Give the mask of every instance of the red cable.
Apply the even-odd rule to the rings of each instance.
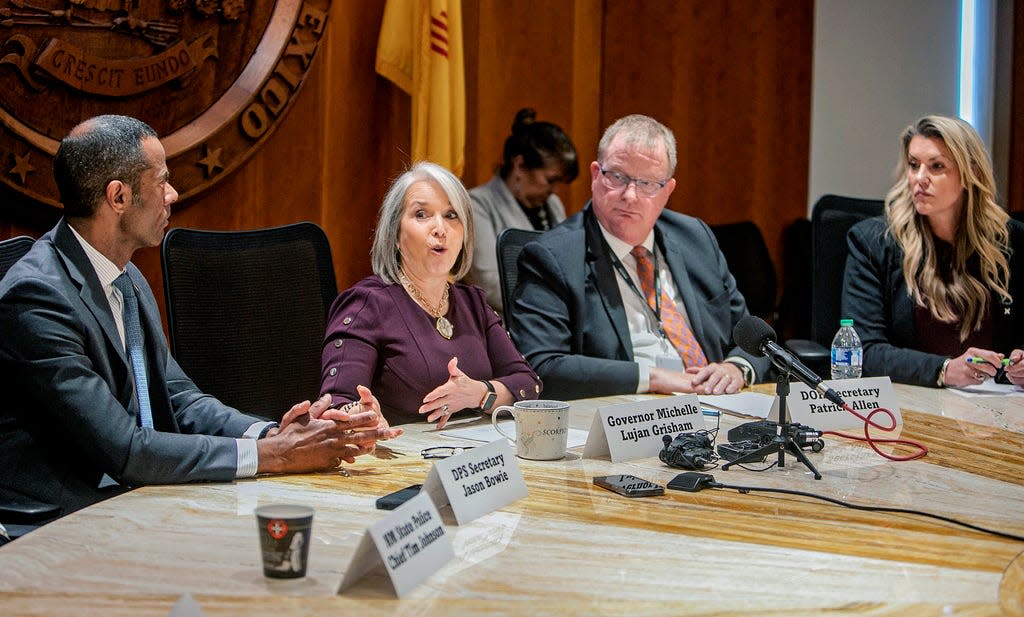
[[[854,440],[864,441],[878,454],[887,459],[895,461],[908,461],[922,458],[928,454],[928,448],[922,443],[910,439],[873,438],[868,431],[870,426],[886,432],[891,432],[897,428],[895,416],[892,411],[886,408],[877,407],[869,413],[866,417],[853,410],[849,405],[844,403],[841,407],[864,422],[864,437],[833,431],[826,431],[822,433]],[[905,456],[891,455],[881,451],[875,443],[890,444],[898,444],[918,449],[917,451]],[[891,426],[884,427],[871,419],[877,413],[887,414],[891,421]]]

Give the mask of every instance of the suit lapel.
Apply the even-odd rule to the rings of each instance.
[[[592,211],[592,206],[588,203],[584,215],[584,224],[586,247],[587,276],[591,278],[621,347],[628,360],[633,360],[632,342],[628,330],[628,324],[615,273],[608,254],[598,222]]]
[[[79,289],[80,298],[93,316],[107,341],[109,347],[113,349],[121,360],[126,370],[130,372],[130,366],[114,321],[109,302],[104,294],[96,274],[87,256],[65,221],[61,220],[54,236],[54,244],[71,278]]]

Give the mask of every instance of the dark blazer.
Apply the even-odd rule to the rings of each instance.
[[[258,419],[244,415],[200,391],[168,353],[154,296],[144,277],[130,262],[126,269],[136,287],[145,342],[154,430],[137,427],[138,405],[130,376],[131,371],[107,301],[92,264],[64,220],[37,242],[0,283],[0,381],[4,398],[0,406],[0,484],[62,507],[65,514],[132,486],[201,480],[228,481],[234,479],[237,466],[236,440]],[[97,488],[104,473],[122,485],[112,491]]]
[[[525,247],[519,261],[519,276],[509,327],[514,340],[544,382],[544,396],[561,400],[637,392],[640,369],[633,359],[632,345],[616,274],[591,205]],[[739,355],[748,358],[761,378],[770,364],[766,358],[755,358],[736,348],[732,342],[732,327],[749,313],[710,228],[699,219],[665,210],[655,224],[655,236],[683,301],[695,335],[710,362],[721,362],[726,356]]]
[[[893,237],[886,233],[887,224],[884,217],[875,217],[854,225],[848,233],[849,256],[846,264],[842,302],[842,315],[853,319],[864,349],[863,372],[865,376],[888,376],[895,382],[926,386],[936,386],[938,374],[946,357],[917,350],[914,320],[914,304],[908,293],[902,269],[903,252]],[[1024,318],[1016,317],[1015,303],[995,298],[994,351],[1009,354],[1012,349],[1024,347]],[[1008,226],[1011,253],[1009,267],[1011,275],[1009,289],[1013,300],[1024,297],[1024,223],[1011,219]]]

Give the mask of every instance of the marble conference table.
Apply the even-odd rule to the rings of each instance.
[[[339,472],[251,479],[234,483],[145,487],[79,511],[0,548],[0,616],[97,615],[110,616],[167,615],[182,594],[190,593],[205,615],[582,615],[977,615],[1024,614],[1024,543],[913,515],[858,511],[804,497],[711,488],[695,493],[667,491],[665,496],[629,499],[593,485],[592,476],[628,472],[664,485],[679,472],[654,458],[614,464],[607,459],[583,459],[580,446],[559,462],[519,461],[530,496],[460,527],[442,510],[456,556],[402,599],[394,597],[385,574],[373,574],[339,596],[335,592],[367,526],[387,514],[374,508],[376,497],[424,480],[432,462],[419,456],[423,447],[459,443],[425,425],[410,425],[406,435]],[[931,453],[912,462],[889,462],[861,444],[827,437],[825,450],[808,455],[824,477],[817,482],[793,456],[786,456],[786,466],[758,473],[736,467],[710,472],[722,483],[806,491],[859,504],[922,510],[1024,536],[1024,397],[964,398],[946,391],[896,385],[904,419],[901,436],[925,442]],[[308,577],[292,581],[268,580],[262,576],[253,509],[260,503],[304,503],[316,508]],[[572,425],[587,430],[598,406],[647,399],[640,395],[573,401]],[[723,430],[745,420],[722,415]]]

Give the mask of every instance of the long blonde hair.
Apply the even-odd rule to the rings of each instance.
[[[960,338],[963,342],[971,332],[979,329],[988,312],[991,290],[1009,302],[1008,215],[995,201],[996,193],[991,162],[980,137],[971,125],[961,119],[938,116],[926,116],[909,126],[902,134],[902,147],[896,182],[885,198],[888,229],[903,250],[902,268],[909,294],[918,306],[926,308],[936,320],[951,324],[961,319]],[[942,140],[956,164],[964,191],[963,202],[953,244],[954,251],[951,280],[946,284],[940,275],[935,239],[924,217],[916,212],[907,176],[910,140],[917,135]],[[975,255],[979,256],[980,278],[968,272],[968,262]]]

